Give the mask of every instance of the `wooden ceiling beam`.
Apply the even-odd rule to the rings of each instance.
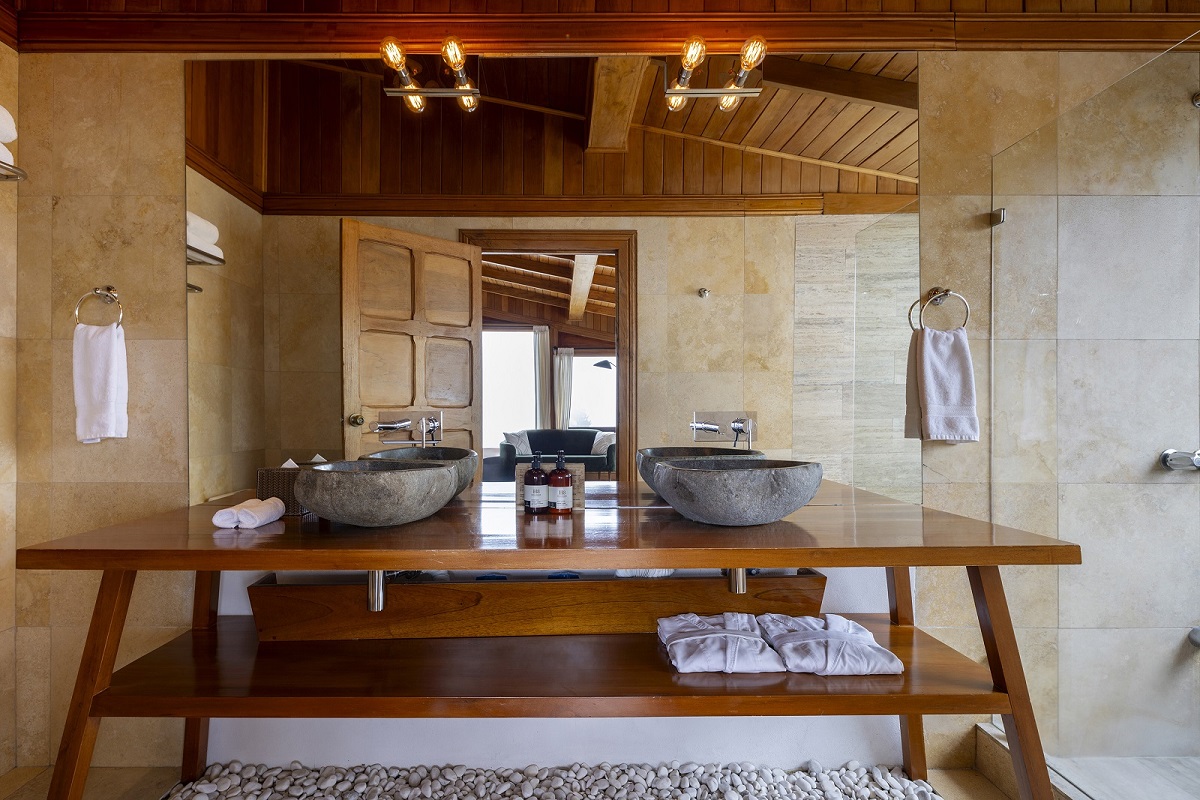
[[[529,258],[519,254],[503,254],[485,253],[482,259],[484,263],[557,278],[569,283],[573,280],[573,262],[569,259],[556,259],[559,263],[549,263]],[[597,275],[593,283],[608,288],[616,288],[615,278],[605,275]]]
[[[531,302],[568,309],[570,305],[569,298],[557,295],[542,294],[507,283],[497,283],[493,279],[485,278],[483,282],[484,286],[484,292],[500,295]],[[587,302],[586,311],[604,316],[615,317],[616,313],[615,303],[591,300]]]
[[[768,56],[763,62],[763,84],[782,89],[820,95],[828,98],[902,112],[915,113],[918,108],[918,84],[869,74],[834,68],[777,56]]]
[[[484,259],[482,271],[482,276],[486,279],[490,279],[528,286],[532,288],[555,292],[566,297],[570,295],[570,281],[558,277],[525,271],[517,272],[497,268]]]
[[[635,112],[644,73],[650,61],[646,56],[606,56],[596,58],[593,67],[593,85],[587,151],[595,153],[627,151],[631,123]]]
[[[589,304],[588,299],[591,292],[594,274],[598,256],[591,254],[576,255],[574,262],[573,275],[570,290],[570,299],[568,313],[568,320],[573,321],[578,321],[582,319],[583,315]]]

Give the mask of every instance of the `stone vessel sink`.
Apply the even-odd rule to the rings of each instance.
[[[374,459],[393,460],[420,460],[452,463],[456,470],[457,484],[455,495],[460,493],[469,486],[478,468],[479,457],[475,450],[463,448],[430,446],[424,447],[415,446],[391,449],[362,456],[360,460]]]
[[[774,522],[804,506],[815,496],[823,476],[822,464],[784,460],[762,460],[741,458],[700,461],[693,459],[661,460],[654,466],[654,477],[660,494],[672,507],[686,518],[707,524],[727,526],[750,526]]]
[[[765,459],[765,453],[753,450],[739,450],[729,447],[698,447],[676,446],[666,447],[642,448],[636,452],[636,463],[639,474],[652,490],[661,495],[655,482],[654,471],[655,465],[664,459],[680,460],[689,459],[699,461],[710,461],[714,459]]]
[[[401,461],[376,459],[319,464],[297,476],[294,493],[301,504],[324,519],[366,527],[394,526],[425,518],[433,514],[454,497],[457,484],[455,468],[450,462],[410,460]]]

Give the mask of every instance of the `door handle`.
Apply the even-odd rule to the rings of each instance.
[[[1172,449],[1167,449],[1162,452],[1159,459],[1162,466],[1169,470],[1200,469],[1200,449],[1194,452],[1180,451]]]

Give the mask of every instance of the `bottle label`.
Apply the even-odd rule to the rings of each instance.
[[[573,500],[573,492],[571,486],[555,486],[550,488],[550,507],[559,510],[567,510],[572,508]]]
[[[526,485],[524,488],[524,499],[526,507],[532,509],[544,509],[548,507],[548,486],[544,485]]]

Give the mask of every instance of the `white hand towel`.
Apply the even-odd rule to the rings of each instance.
[[[765,637],[782,657],[788,671],[826,676],[840,675],[898,674],[903,672],[903,665],[894,654],[877,644],[869,631],[857,623],[835,614],[826,614],[824,620],[816,617],[795,617],[779,614],[763,614],[757,618]]]
[[[0,144],[6,144],[15,141],[17,137],[17,133],[15,121],[11,113],[4,106],[0,105]]]
[[[672,664],[680,673],[709,672],[744,673],[783,672],[785,667],[779,655],[773,651],[763,638],[755,618],[751,614],[729,612],[719,615],[704,617],[691,613],[658,619],[658,636],[665,645]]]
[[[914,330],[910,339],[908,354],[906,380],[906,405],[904,425],[904,437],[908,439],[923,439],[923,434],[921,423],[921,408],[919,392],[919,366],[921,362],[920,349],[923,341],[920,330]]]
[[[922,414],[921,423],[923,439],[928,440],[959,442],[979,442],[979,426],[976,410],[976,396],[972,361],[965,327],[947,331],[925,328],[920,331],[922,340],[919,350],[918,388]]]
[[[15,158],[11,151],[2,143],[0,143],[0,163],[4,163],[10,165],[15,165]]]
[[[186,214],[187,224],[187,241],[189,245],[202,248],[206,245],[210,246],[215,245],[219,238],[219,230],[216,225],[189,210]]]
[[[278,498],[271,497],[266,500],[252,499],[228,508],[219,509],[213,516],[213,524],[222,528],[255,528],[271,523],[280,518],[285,510],[285,504]]]
[[[124,328],[114,323],[106,326],[77,325],[74,332],[73,351],[73,373],[77,439],[83,443],[97,443],[103,438],[126,438],[128,433],[128,382],[127,361]]]

